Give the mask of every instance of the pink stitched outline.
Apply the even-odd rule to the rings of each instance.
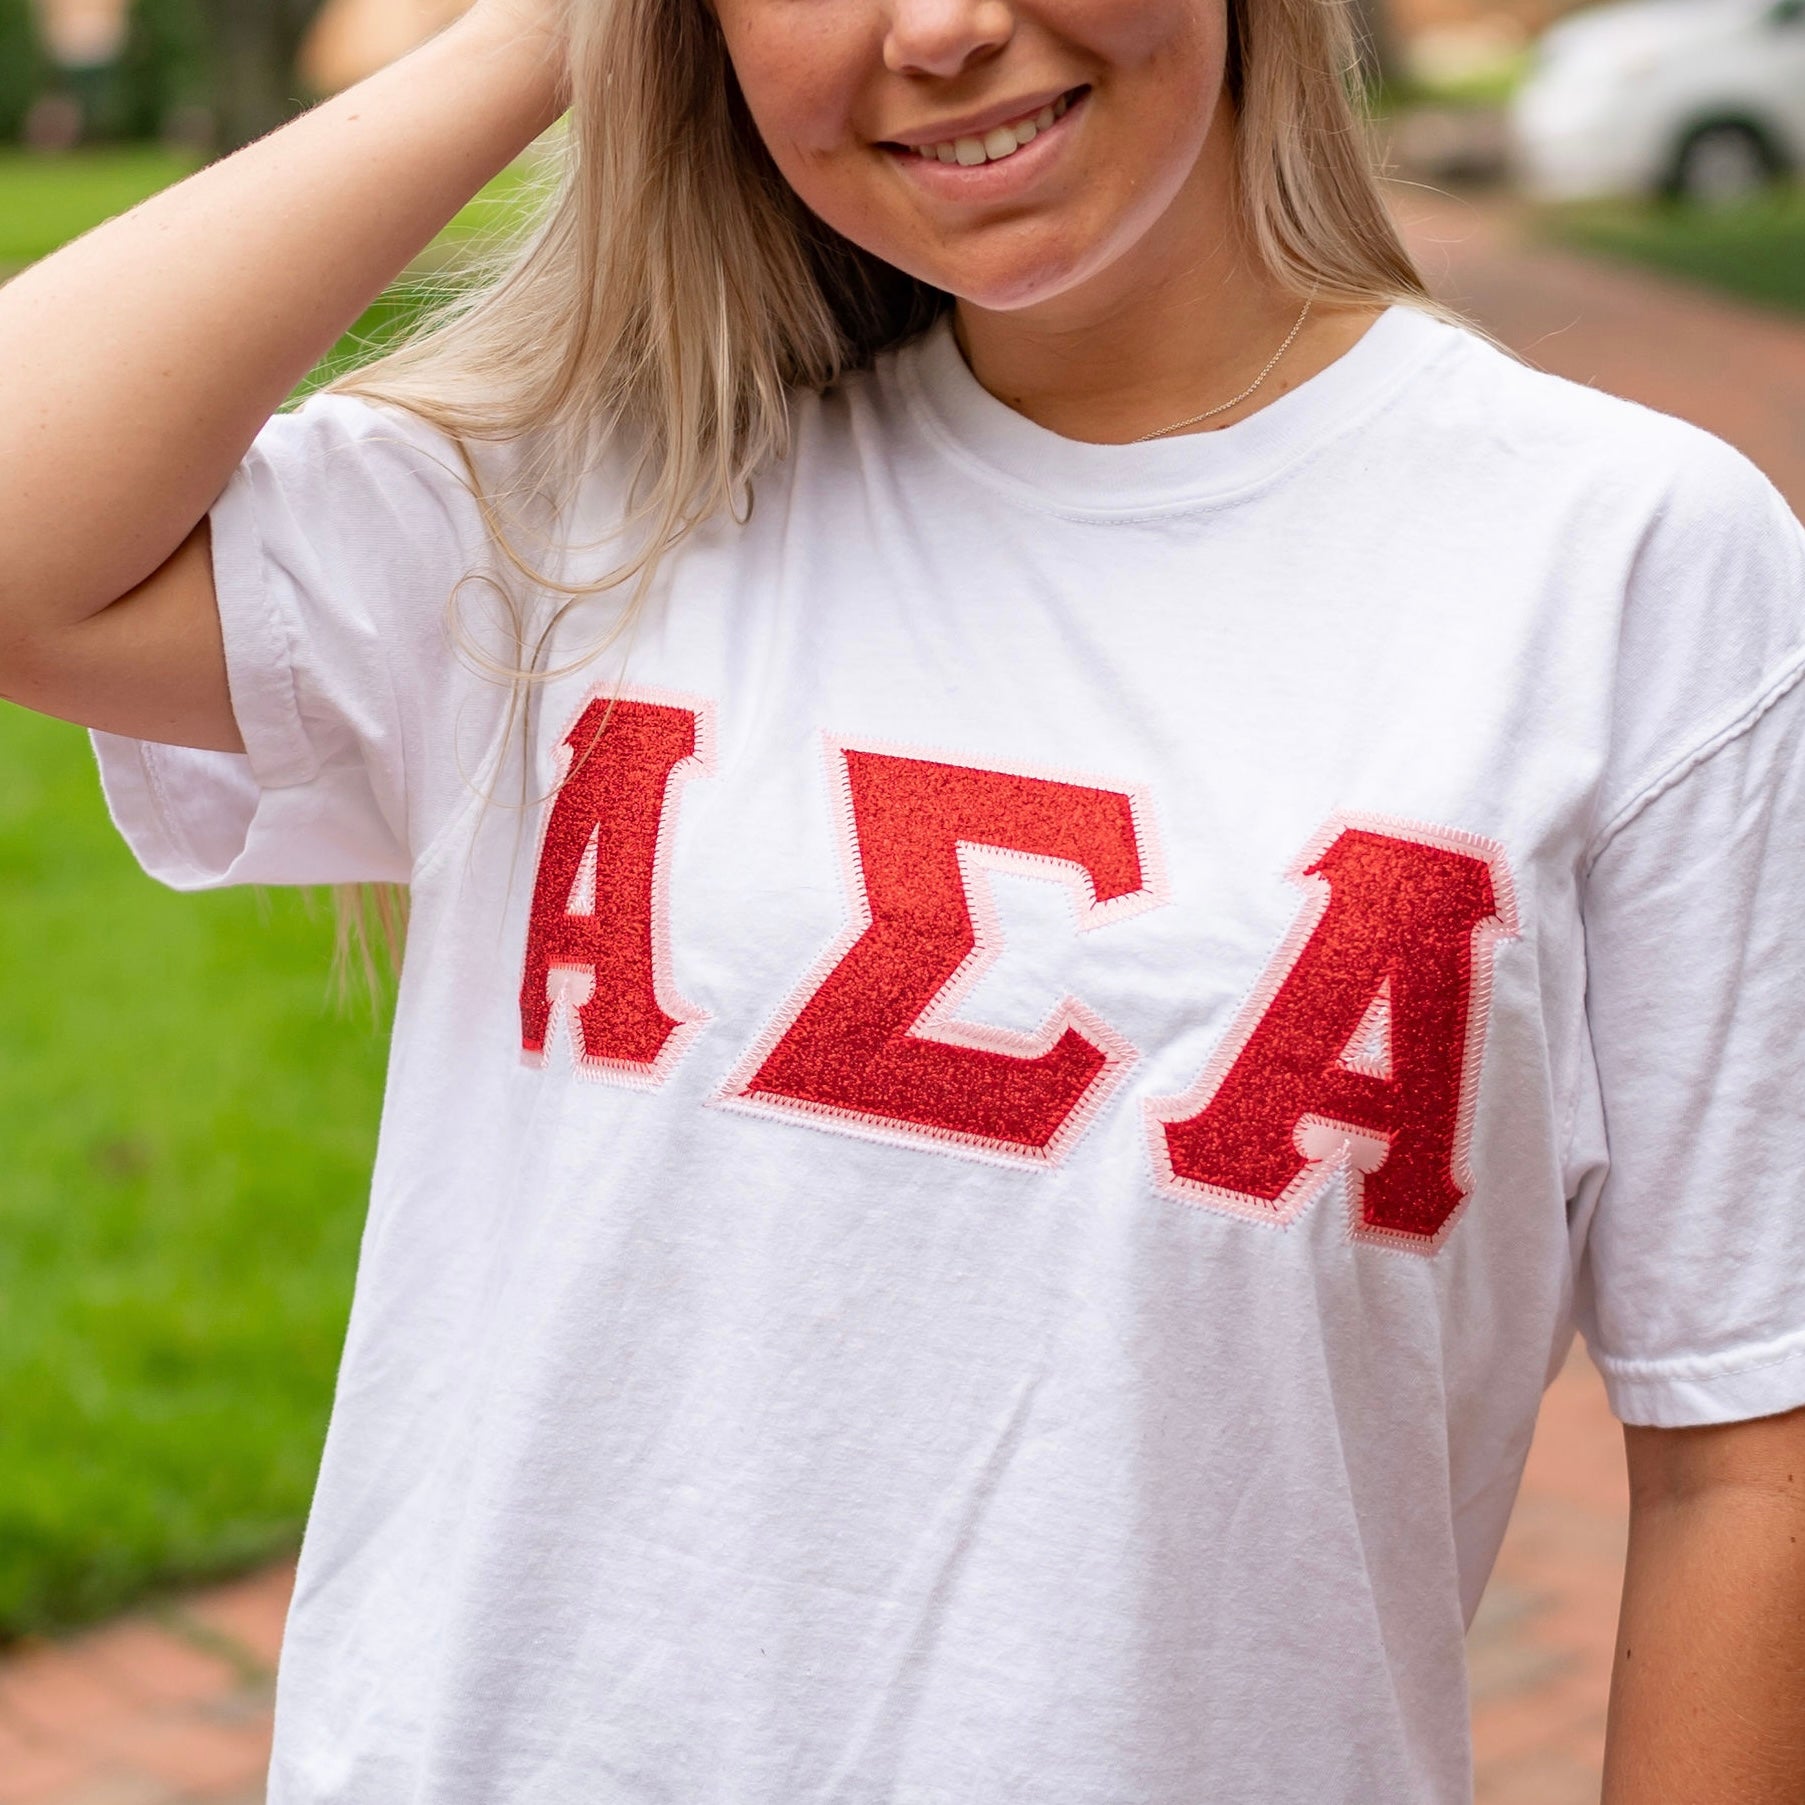
[[[1167,903],[1171,895],[1149,785],[1125,785],[1069,770],[1029,764],[977,765],[945,750],[842,738],[823,730],[821,742],[835,818],[834,841],[851,918],[801,978],[707,1102],[712,1106],[783,1119],[802,1119],[822,1129],[884,1144],[941,1151],[1013,1168],[1050,1169],[1061,1163],[1141,1055],[1135,1044],[1076,998],[1068,996],[1054,1006],[1038,1034],[959,1020],[954,1012],[1003,949],[1000,916],[988,886],[963,885],[974,938],[973,950],[907,1031],[922,1038],[1028,1057],[1047,1051],[1068,1025],[1085,1035],[1106,1056],[1103,1066],[1043,1149],[1031,1149],[957,1130],[901,1122],[836,1105],[748,1092],[746,1087],[826,979],[872,924],[859,850],[846,752],[855,751],[1102,790],[1127,797],[1143,882],[1139,890],[1099,903],[1089,871],[1074,861],[960,841],[955,846],[962,876],[989,868],[1058,880],[1073,900],[1076,931],[1087,932]]]
[[[547,1069],[561,1025],[573,1072],[581,1079],[649,1091],[659,1088],[712,1018],[709,1013],[684,999],[676,987],[670,937],[669,869],[681,791],[693,777],[714,774],[716,751],[716,705],[711,699],[653,686],[632,685],[615,689],[600,685],[586,693],[554,743],[555,779],[542,818],[536,873],[558,793],[575,755],[567,741],[589,706],[597,700],[640,702],[683,709],[694,717],[695,751],[671,767],[661,800],[654,849],[651,902],[653,989],[660,1008],[678,1023],[651,1064],[589,1055],[577,1010],[593,991],[594,969],[574,961],[547,961],[547,996],[550,1007],[542,1050],[537,1055],[522,1047],[520,1062],[535,1069]],[[573,884],[580,884],[592,853],[599,855],[594,830]],[[578,995],[578,986],[558,983],[558,973],[589,978],[590,990]]]
[[[1144,1130],[1157,1188],[1184,1201],[1280,1229],[1289,1229],[1339,1171],[1346,1171],[1348,1238],[1428,1256],[1437,1252],[1464,1213],[1476,1183],[1470,1161],[1470,1144],[1492,995],[1496,946],[1520,934],[1515,889],[1506,848],[1495,839],[1394,816],[1338,810],[1328,818],[1284,875],[1305,892],[1305,902],[1197,1080],[1182,1095],[1143,1100]],[[1377,1169],[1389,1151],[1389,1136],[1313,1114],[1302,1115],[1294,1131],[1295,1143],[1309,1162],[1279,1197],[1271,1202],[1176,1175],[1173,1171],[1163,1126],[1199,1113],[1216,1093],[1276,997],[1330,904],[1329,881],[1304,875],[1342,832],[1352,827],[1484,859],[1493,885],[1495,912],[1473,928],[1468,1014],[1450,1166],[1460,1200],[1432,1238],[1370,1226],[1362,1220],[1363,1176]],[[1349,1044],[1357,1046],[1372,1014],[1369,1007]]]

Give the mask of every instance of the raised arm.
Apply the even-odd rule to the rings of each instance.
[[[467,16],[398,63],[62,249],[0,288],[0,695],[40,711],[123,734],[226,751],[241,747],[228,696],[207,544],[206,513],[262,425],[312,365],[465,202],[558,116],[563,62],[551,0],[481,0]]]
[[[1711,1428],[1627,1430],[1632,1499],[1629,1555],[1611,1698],[1604,1805],[1797,1805],[1805,1796],[1805,1409],[1788,1414]]]

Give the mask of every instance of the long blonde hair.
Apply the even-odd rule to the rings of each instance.
[[[549,674],[543,652],[558,621],[580,597],[623,585],[630,596],[615,625],[627,623],[661,557],[702,521],[746,508],[757,472],[788,449],[792,393],[823,388],[928,326],[952,300],[850,242],[809,213],[784,181],[752,124],[707,0],[595,0],[572,9],[569,115],[557,175],[524,237],[480,278],[448,296],[398,348],[334,382],[332,389],[403,407],[450,437],[488,527],[502,577],[562,600],[536,614],[511,604],[512,656],[472,653],[520,695]],[[1229,0],[1228,95],[1236,110],[1238,188],[1247,243],[1278,285],[1327,306],[1428,302],[1423,283],[1390,222],[1354,94],[1355,44],[1346,0]],[[558,509],[611,436],[633,449],[620,555],[590,582],[554,577],[528,546],[521,497]],[[512,499],[484,490],[470,447],[499,440],[517,451]]]

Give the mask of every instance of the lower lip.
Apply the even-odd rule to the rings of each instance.
[[[936,197],[978,203],[1009,197],[1036,179],[1059,154],[1088,101],[1090,90],[1084,87],[1069,96],[1065,113],[1006,158],[970,165],[941,162],[937,157],[925,158],[913,149],[896,149],[889,153],[907,177]]]

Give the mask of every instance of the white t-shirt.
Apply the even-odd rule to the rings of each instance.
[[[282,1662],[274,1805],[799,1805],[1453,1805],[1471,1790],[1462,1634],[1500,1542],[1542,1390],[1580,1323],[1625,1419],[1672,1426],[1743,1418],[1805,1404],[1805,537],[1753,467],[1698,430],[1523,368],[1468,334],[1395,308],[1333,366],[1228,430],[1123,448],[1062,441],[983,392],[944,327],[799,411],[793,454],[762,478],[749,523],[715,522],[669,561],[628,656],[548,681],[526,722],[533,770],[494,759],[509,701],[468,649],[498,650],[494,592],[459,580],[485,564],[482,528],[445,445],[417,421],[338,398],[271,422],[212,514],[216,575],[245,758],[99,741],[113,812],[149,870],[169,884],[407,880],[414,913],[357,1297]],[[619,484],[599,471],[566,524],[574,574],[603,569]],[[552,633],[546,663],[567,665],[613,618],[606,601],[579,604]]]

